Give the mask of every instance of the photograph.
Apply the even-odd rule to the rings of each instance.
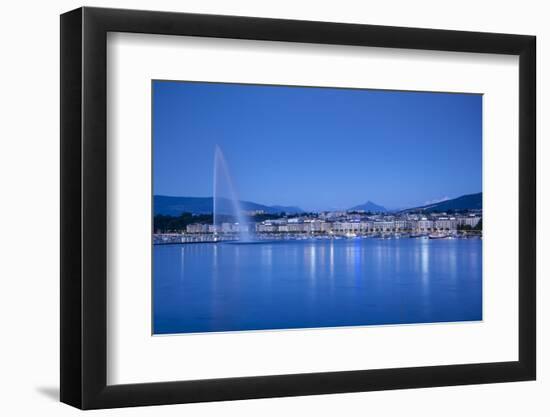
[[[20,146],[24,161],[18,161],[8,149],[8,180],[20,193],[11,193],[18,216],[8,216],[10,245],[22,250],[7,281],[22,284],[8,296],[8,335],[22,333],[14,347],[41,345],[32,367],[21,367],[16,360],[7,380],[28,381],[36,391],[10,397],[13,408],[54,398],[69,412],[130,407],[139,414],[210,410],[212,415],[259,415],[268,403],[273,415],[369,410],[375,414],[436,416],[451,402],[457,415],[467,415],[471,404],[490,414],[497,410],[536,416],[548,387],[541,383],[536,344],[549,335],[538,330],[537,276],[541,236],[550,236],[539,228],[541,152],[537,152],[540,40],[550,29],[543,17],[524,4],[494,13],[495,7],[462,8],[444,14],[399,0],[403,7],[380,3],[350,7],[293,2],[286,12],[231,4],[153,10],[152,5],[63,6],[54,30],[45,4],[33,20],[40,33],[22,33],[30,47],[14,42],[16,72],[36,71],[37,53],[55,59],[33,83],[7,83],[15,92],[10,107],[23,110],[6,144]],[[30,222],[16,222],[15,218],[32,218],[44,196],[51,197],[55,221],[44,223],[45,235],[60,239],[57,256],[49,243],[29,257]],[[45,139],[48,121],[59,131],[59,144],[50,147]],[[58,168],[53,191],[42,184],[47,176],[41,167]],[[15,185],[19,170],[28,174],[29,187]],[[55,272],[53,286],[43,278],[49,261]],[[28,103],[42,103],[44,111],[30,112]],[[456,394],[468,392],[469,400],[456,402]],[[22,265],[36,270],[20,278]],[[22,84],[34,95],[22,94]]]
[[[255,331],[483,321],[482,94],[208,82],[177,80],[152,80],[153,228],[152,306],[153,335],[217,332]]]
[[[540,322],[550,315],[550,255],[550,154],[548,117],[541,117],[541,99],[549,104],[550,26],[543,2],[468,2],[449,8],[434,0],[378,2],[199,0],[176,1],[106,0],[48,2],[34,0],[3,3],[3,142],[2,261],[2,391],[0,416],[80,417],[88,409],[91,417],[201,417],[384,416],[425,417],[510,416],[545,417],[549,414],[550,362],[543,357],[550,344],[550,326]]]

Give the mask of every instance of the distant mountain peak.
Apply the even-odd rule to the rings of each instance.
[[[380,212],[387,212],[388,210],[384,207],[377,204],[369,200],[366,203],[355,206],[349,209],[351,211],[356,211],[363,210],[361,211]]]

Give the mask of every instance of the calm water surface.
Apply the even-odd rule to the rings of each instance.
[[[340,240],[285,241],[272,243],[244,244],[229,243],[168,245],[154,246],[154,274],[153,278],[154,334],[345,326],[482,320],[482,241],[477,239],[445,239],[439,240],[417,239],[355,239]]]

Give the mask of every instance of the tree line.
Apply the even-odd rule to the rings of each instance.
[[[186,230],[187,225],[199,223],[202,224],[213,224],[213,216],[211,213],[207,214],[195,214],[187,212],[183,212],[179,216],[175,216],[158,214],[154,216],[154,224],[153,228],[156,233],[178,233]],[[248,216],[251,222],[258,222],[280,218],[284,217],[287,214],[283,213],[273,214],[264,213],[252,216]],[[219,215],[217,220],[221,223],[226,222],[236,222],[236,217],[229,215]]]

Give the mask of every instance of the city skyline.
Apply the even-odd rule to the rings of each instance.
[[[217,144],[225,153],[240,199],[266,205],[297,206],[306,211],[316,211],[345,209],[370,201],[391,210],[414,207],[482,191],[482,96],[470,94],[415,92],[185,82],[153,81],[153,124],[154,194],[193,197],[212,197],[212,170],[214,149]]]

